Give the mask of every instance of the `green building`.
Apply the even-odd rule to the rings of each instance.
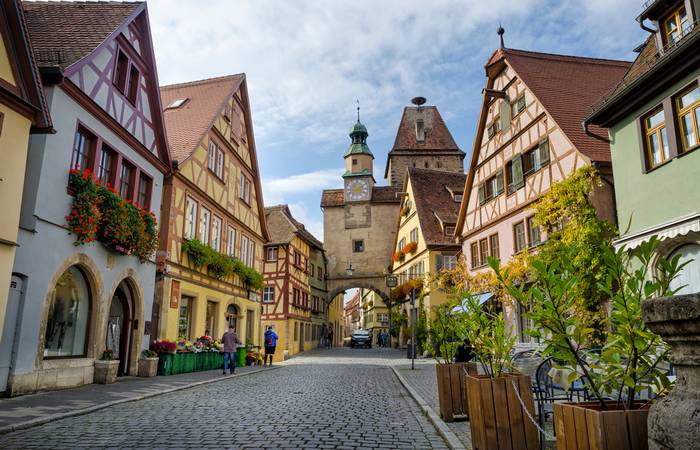
[[[608,128],[615,184],[617,213],[621,235],[615,245],[633,249],[656,234],[662,240],[658,250],[660,255],[670,257],[680,254],[683,261],[691,261],[675,283],[677,287],[685,285],[681,293],[700,292],[700,36],[700,0],[649,0],[637,20],[642,28],[650,33],[645,42],[636,49],[639,54],[620,84],[595,107],[583,124],[587,133],[600,134],[597,126]]]

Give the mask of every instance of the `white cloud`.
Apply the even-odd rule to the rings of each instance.
[[[343,173],[344,169],[325,169],[282,177],[262,178],[264,198],[267,205],[271,205],[288,202],[290,198],[300,194],[309,194],[318,195],[320,200],[320,191],[324,189],[338,187]]]

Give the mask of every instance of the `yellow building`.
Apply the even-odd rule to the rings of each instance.
[[[18,230],[28,148],[29,133],[45,133],[51,131],[51,122],[40,78],[30,46],[22,9],[22,2],[18,0],[0,1],[0,207],[4,215],[0,223],[0,337],[2,333],[9,292],[15,289],[11,280]],[[11,305],[10,314],[16,316],[18,312],[17,305]]]
[[[234,75],[162,87],[161,92],[167,133],[174,166],[173,174],[165,180],[161,232],[161,248],[158,256],[159,270],[153,328],[160,338],[174,339],[181,337],[192,340],[204,335],[221,337],[230,324],[234,327],[242,341],[260,345],[262,337],[260,325],[263,244],[268,240],[245,74]]]
[[[333,298],[327,308],[327,317],[328,323],[327,327],[333,330],[333,346],[337,347],[342,345],[345,334],[344,317],[344,293],[340,293]]]
[[[461,246],[454,241],[455,226],[462,197],[466,175],[458,173],[449,173],[427,169],[408,168],[405,179],[401,213],[399,218],[395,252],[392,256],[392,273],[398,276],[399,287],[392,289],[392,301],[400,303],[401,307],[410,318],[408,299],[411,286],[416,289],[416,306],[420,305],[419,300],[422,294],[422,305],[427,313],[447,300],[447,293],[430,281],[430,275],[439,273],[442,268],[455,268]],[[400,344],[405,344],[409,336],[404,336],[407,327],[403,326],[400,337]]]
[[[371,331],[372,337],[372,345],[378,345],[378,339],[380,332],[389,332],[389,311],[381,296],[372,289],[360,288],[360,310],[362,315],[361,328]]]
[[[312,295],[310,279],[312,275],[310,257],[313,249],[323,253],[323,246],[303,225],[294,219],[287,205],[278,205],[264,209],[271,240],[266,244],[264,268],[265,286],[263,290],[263,327],[272,326],[279,338],[274,360],[281,361],[299,353],[318,347],[320,339],[315,339],[319,333],[313,326],[319,325],[312,320],[312,310],[317,312],[319,307],[311,302],[317,301]],[[322,269],[325,274],[325,265]]]

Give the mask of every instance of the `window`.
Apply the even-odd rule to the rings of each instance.
[[[446,236],[454,236],[455,232],[456,232],[456,227],[453,225],[446,225],[444,230]]]
[[[516,99],[511,105],[512,111],[512,117],[516,116],[525,109],[526,103],[524,93],[519,96]]]
[[[90,322],[90,309],[91,299],[89,285],[82,271],[77,266],[72,266],[61,275],[51,293],[51,297],[47,319],[43,354],[44,358],[75,356],[82,356],[86,354],[87,335]]]
[[[248,258],[247,265],[251,267],[255,266],[254,265],[255,253],[255,242],[251,239],[249,239],[249,245]]]
[[[182,99],[177,99],[172,102],[168,105],[166,109],[175,109],[181,107],[187,100],[187,98],[180,98]]]
[[[192,309],[193,304],[195,299],[192,297],[182,295],[180,301],[179,307],[178,324],[178,338],[190,339],[190,333]]]
[[[412,229],[410,233],[410,241],[413,242],[417,243],[418,241],[418,229],[417,227],[413,229]]]
[[[497,133],[501,130],[500,118],[497,115],[493,120],[491,124],[488,126],[487,131],[488,138],[490,139]]]
[[[662,107],[659,107],[643,118],[643,124],[646,148],[647,166],[649,169],[653,168],[666,161],[669,157],[669,150],[665,122],[664,111]]]
[[[202,208],[200,213],[199,234],[199,240],[204,244],[209,244],[211,214],[209,210]]]
[[[670,284],[670,289],[680,289],[675,295],[690,294],[700,292],[700,245],[692,243],[683,245],[675,249],[668,257],[669,260],[679,255],[679,264],[686,264],[677,277],[672,280]]]
[[[221,242],[222,224],[222,219],[218,218],[219,217],[214,216],[212,220],[211,235],[211,246],[215,251],[220,251]]]
[[[98,168],[98,179],[105,185],[112,180],[112,176],[113,168],[115,160],[115,152],[109,148],[103,145],[100,156],[100,160]]]
[[[213,301],[208,300],[206,308],[205,329],[205,335],[214,336],[216,331],[215,329],[217,320],[216,319],[217,303]]]
[[[309,271],[312,276],[315,272],[315,267],[313,263],[312,264],[311,262]]]
[[[121,93],[125,95],[132,104],[135,104],[137,98],[140,76],[139,69],[131,62],[126,54],[123,50],[119,49],[117,55],[116,65],[114,73],[113,83]]]
[[[540,228],[536,225],[535,226],[534,215],[526,219],[527,224],[528,240],[528,246],[531,247],[541,244]]]
[[[129,62],[128,58],[125,53],[121,49],[118,52],[116,64],[113,81],[116,87],[123,93],[126,91],[126,85],[128,68]]]
[[[455,255],[442,255],[442,266],[444,269],[453,270],[456,268],[457,262],[457,256]]]
[[[119,195],[124,199],[129,199],[133,196],[131,194],[132,188],[132,178],[135,172],[135,169],[133,165],[123,160],[121,167],[120,179],[119,184]]]
[[[499,171],[492,177],[491,177],[481,184],[478,189],[479,203],[482,204],[491,199],[494,198],[502,193],[504,189],[503,182],[503,171]]]
[[[526,240],[525,225],[522,221],[514,224],[514,233],[515,253],[519,253],[526,248]]]
[[[151,188],[151,178],[144,174],[145,173],[140,173],[139,178],[139,182],[137,196],[137,204],[141,207],[146,209],[150,208]]]
[[[482,238],[484,239],[479,240],[479,250],[480,264],[483,266],[487,264],[487,259],[489,255],[488,240],[487,238]]]
[[[352,165],[355,166],[358,164],[358,160],[355,158],[353,158],[352,161]]]
[[[500,254],[498,234],[494,234],[490,236],[489,237],[489,248],[490,246],[489,256],[490,256],[496,259],[500,260]]]
[[[208,159],[208,167],[218,178],[223,179],[224,154],[223,150],[216,145],[211,139],[210,144]]]
[[[461,193],[459,194],[455,194],[454,197],[454,201],[459,203],[462,202],[463,198],[463,194]]]
[[[699,144],[700,106],[700,88],[697,83],[681,93],[676,99],[676,103],[678,122],[681,128],[682,146],[684,151],[691,149]]]
[[[243,174],[240,175],[239,198],[245,202],[249,204],[250,202],[250,197],[251,181]]]
[[[248,255],[248,246],[249,240],[246,235],[241,235],[241,254],[240,258],[243,263],[245,264],[247,263]]]
[[[295,305],[299,305],[300,301],[300,290],[297,288],[293,288],[292,291],[292,303]]]
[[[263,288],[263,303],[274,303],[275,301],[275,288],[272,286],[267,286]]]
[[[293,264],[298,267],[301,267],[302,263],[302,254],[297,251],[296,250],[293,254]]]
[[[229,225],[227,228],[227,253],[228,255],[233,257],[235,254],[235,250],[236,232],[235,228],[234,228]]]
[[[549,163],[549,144],[547,139],[543,139],[538,146],[538,147],[525,153],[523,156],[523,171],[525,176],[526,176],[537,171]]]
[[[689,20],[684,6],[682,6],[670,14],[663,22],[663,36],[664,44],[671,45],[675,43],[687,33],[690,29]]]
[[[299,323],[298,322],[294,322],[294,340],[297,341],[298,339],[298,327]]]
[[[83,170],[90,167],[90,155],[93,139],[93,137],[86,132],[78,128],[75,135],[71,161],[71,169]]]
[[[362,252],[364,252],[364,241],[362,240],[353,240],[353,252],[357,253]]]
[[[135,104],[136,102],[138,91],[140,75],[138,69],[132,64],[130,69],[129,82],[127,97],[132,104]]]
[[[322,280],[323,278],[323,269],[321,267],[317,267],[317,278],[318,280]]]
[[[187,197],[186,202],[185,227],[185,231],[184,229],[186,239],[194,239],[196,235],[195,233],[196,229],[197,212],[198,206],[197,202],[190,197]]]
[[[266,260],[269,261],[277,261],[278,259],[278,248],[276,247],[268,247],[266,250]]]
[[[478,241],[470,244],[471,267],[476,268],[481,266],[480,260],[479,247]]]

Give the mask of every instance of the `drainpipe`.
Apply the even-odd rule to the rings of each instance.
[[[646,31],[650,33],[655,33],[659,30],[654,29],[649,27],[644,24],[644,18],[641,18],[641,16],[637,18],[637,20],[641,28]]]
[[[609,144],[610,140],[607,138],[596,134],[590,131],[588,128],[589,122],[588,124],[587,120],[583,120],[581,124],[582,124],[582,128],[585,134],[589,136]]]

